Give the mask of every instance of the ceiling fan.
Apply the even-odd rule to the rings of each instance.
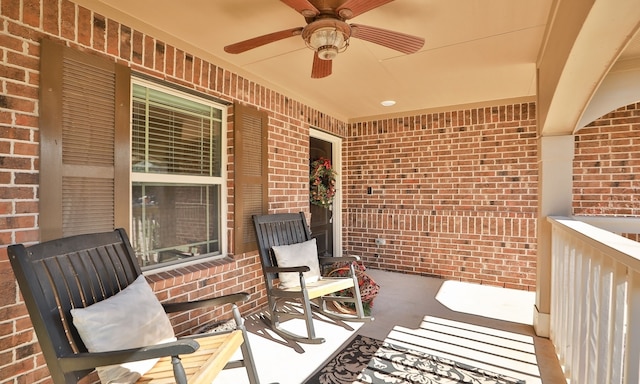
[[[280,0],[285,4],[294,9],[304,17],[307,23],[306,27],[298,27],[271,33],[232,44],[224,47],[225,52],[236,54],[290,37],[301,35],[307,46],[314,51],[314,55],[311,78],[323,78],[329,76],[332,71],[332,59],[348,48],[350,38],[357,38],[390,48],[406,54],[415,53],[423,47],[425,40],[420,37],[359,24],[348,24],[346,21],[366,12],[391,2],[391,0]]]

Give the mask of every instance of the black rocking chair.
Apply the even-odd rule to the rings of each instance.
[[[77,309],[83,310],[95,303],[102,303],[122,292],[128,287],[144,281],[139,278],[141,271],[132,248],[124,230],[118,229],[112,232],[79,235],[46,242],[27,247],[20,244],[9,246],[8,255],[54,384],[76,383],[92,372],[94,368],[159,358],[153,367],[137,381],[147,383],[169,382],[184,384],[205,383],[210,384],[215,376],[223,369],[245,366],[251,384],[259,383],[246,332],[236,302],[245,301],[249,296],[245,292],[191,302],[162,304],[153,302],[159,310],[159,316],[173,332],[164,312],[186,311],[207,306],[231,305],[237,328],[231,332],[197,335],[153,345],[101,352],[89,352],[76,326],[71,311]],[[133,311],[126,314],[126,319],[132,323],[145,310]],[[136,337],[136,331],[131,328],[126,329],[126,337]],[[239,360],[231,360],[239,347],[243,357]],[[154,294],[147,285],[148,293],[156,300]],[[105,320],[98,318],[104,324]]]
[[[347,262],[350,270],[347,277],[323,277],[310,281],[305,274],[312,271],[312,266],[308,265],[309,255],[299,254],[292,255],[303,262],[288,261],[287,266],[279,265],[276,253],[282,246],[301,245],[312,240],[304,214],[300,213],[257,215],[253,217],[268,299],[268,319],[271,329],[283,338],[305,343],[323,343],[325,338],[316,337],[313,321],[312,306],[327,317],[338,320],[355,321],[370,321],[374,319],[365,315],[361,299],[358,282],[352,262],[359,260],[354,256],[340,257],[317,257],[317,250],[313,244],[312,257],[316,257],[320,267],[340,262]],[[303,318],[306,324],[307,335],[298,335],[282,328],[280,323],[291,318]],[[333,302],[353,303],[355,307],[355,314],[330,309],[327,305]],[[284,287],[281,281],[284,273],[295,273],[295,284]],[[350,293],[348,296],[336,294],[345,290]]]

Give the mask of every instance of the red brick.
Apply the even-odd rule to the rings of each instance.
[[[175,49],[173,46],[165,45],[165,51],[164,49],[165,59],[165,73],[170,76],[173,76],[175,73]]]
[[[14,154],[19,155],[27,155],[34,156],[38,155],[39,151],[39,145],[36,143],[22,143],[18,142],[14,144]],[[2,143],[0,143],[1,147]]]
[[[120,29],[120,38],[119,40],[120,44],[119,49],[120,56],[122,59],[127,61],[131,59],[132,39],[132,32],[130,28],[121,24]]]
[[[9,95],[7,95],[2,98],[2,104],[11,109],[15,111],[27,112],[36,113],[36,105],[35,100],[29,100],[18,98],[12,97]]]
[[[93,48],[103,53],[106,49],[106,21],[104,16],[96,14],[94,14],[93,19]]]
[[[39,230],[35,229],[30,229],[26,228],[23,230],[16,230],[16,243],[30,243],[37,242],[39,239]]]
[[[1,10],[4,17],[10,18],[14,20],[18,20],[20,16],[20,3],[16,1],[4,1],[0,3]]]
[[[55,36],[57,36],[59,32],[59,23],[58,0],[41,0],[43,9],[43,28],[45,32],[52,34]]]
[[[25,373],[34,368],[33,366],[33,362],[29,360],[22,360],[11,365],[4,367],[0,367],[0,377],[6,378],[10,378],[15,377],[19,375],[25,375]]]
[[[0,47],[4,47],[10,50],[21,52],[22,50],[23,41],[13,36],[3,34],[1,35],[0,36]]]
[[[21,82],[25,82],[26,78],[26,71],[21,68],[12,67],[0,64],[0,72],[2,72],[4,78],[15,80]],[[7,106],[2,106],[5,107]]]
[[[35,201],[17,201],[15,204],[15,213],[17,214],[34,213],[32,214],[38,213],[38,203]],[[0,210],[1,213],[3,211],[1,210]]]
[[[5,350],[4,352],[0,352],[0,366],[5,366],[11,364],[13,361],[13,351],[11,350]],[[3,328],[9,328],[9,331],[13,331],[10,323],[6,323],[4,326],[0,325],[0,335],[6,334],[5,333]]]
[[[75,31],[76,21],[76,8],[74,3],[68,0],[61,0],[61,36],[66,39],[73,41],[77,40],[76,39]]]
[[[154,54],[155,55],[154,59],[155,65],[155,69],[159,71],[164,71],[165,65],[165,44],[161,42],[157,41],[156,41],[154,45],[153,55]]]
[[[77,42],[82,45],[90,47],[91,45],[91,40],[92,28],[90,28],[92,18],[90,10],[82,6],[78,6],[77,21],[78,28],[77,35]]]
[[[179,49],[175,49],[175,70],[174,74],[176,78],[182,79],[184,78],[185,64],[185,52]]]
[[[12,229],[23,228],[33,228],[35,225],[35,221],[33,216],[14,216],[12,217],[0,217],[0,230]]]
[[[187,81],[188,82],[193,82],[194,76],[193,78],[194,66],[194,57],[191,55],[187,54],[185,55],[184,66],[184,74],[183,79]]]
[[[201,59],[197,57],[194,58],[193,69],[193,73],[192,77],[195,84],[199,85],[203,84],[202,77],[202,67],[203,63]]]
[[[19,113],[15,113],[15,120],[16,126],[29,127],[38,127],[38,120],[37,116]]]
[[[40,0],[23,0],[23,22],[28,25],[35,27],[40,27]]]
[[[145,34],[144,39],[144,58],[143,63],[145,67],[154,69],[154,57],[156,52],[155,49],[155,40],[151,37]]]
[[[38,185],[39,181],[39,174],[37,173],[24,173],[16,172],[15,177],[15,184],[20,185],[30,184],[35,185],[33,186]]]
[[[114,56],[119,56],[120,43],[119,36],[120,29],[119,24],[114,21],[109,19],[107,22],[107,42],[106,40],[107,48],[107,53]]]
[[[137,31],[133,31],[132,44],[132,61],[137,64],[143,64],[143,40],[144,36],[141,32]]]
[[[9,23],[8,30],[9,34],[13,36],[19,37],[33,42],[38,42],[45,35],[38,30],[31,29],[26,26],[21,25],[14,23]]]
[[[13,203],[9,201],[0,201],[0,215],[5,215],[12,214],[13,212]]]
[[[38,99],[38,88],[19,83],[7,82],[6,84],[7,94],[14,96],[19,96],[23,98],[30,98],[35,100]],[[26,60],[16,60],[13,64],[23,65],[27,64]],[[33,59],[37,62],[38,60]],[[20,61],[20,63],[16,62]]]

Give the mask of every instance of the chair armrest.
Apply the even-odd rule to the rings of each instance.
[[[319,263],[323,265],[336,263],[337,262],[349,262],[358,261],[361,259],[357,256],[342,256],[338,257],[319,257]]]
[[[91,369],[99,366],[103,366],[163,357],[183,355],[192,353],[199,349],[200,345],[194,339],[181,339],[179,340],[146,347],[104,352],[93,352],[79,353],[66,357],[62,357],[59,359],[61,367],[64,371],[69,372],[87,369]]]
[[[245,292],[241,292],[232,294],[205,299],[186,302],[181,302],[161,303],[167,313],[186,311],[199,308],[214,306],[218,306],[226,304],[231,304],[248,300],[250,295]]]
[[[296,266],[294,267],[265,267],[265,271],[269,273],[273,273],[292,272],[307,272],[311,269],[307,266]]]

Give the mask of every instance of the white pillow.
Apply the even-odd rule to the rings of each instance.
[[[100,352],[140,347],[158,344],[164,342],[176,340],[172,326],[162,306],[144,277],[140,275],[134,282],[115,295],[85,308],[72,309],[73,322],[89,352]],[[158,359],[151,359],[142,361],[96,368],[102,383],[134,383],[155,365]]]
[[[320,271],[317,252],[316,239],[314,238],[308,241],[289,245],[275,246],[272,247],[278,266],[283,267],[308,266],[311,270],[303,273],[305,283],[312,283],[318,281],[320,276]],[[300,285],[299,274],[294,272],[289,272],[285,273],[279,273],[280,285],[281,288],[292,288]]]

